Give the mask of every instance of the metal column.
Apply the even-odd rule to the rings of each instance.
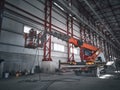
[[[89,41],[88,34],[88,30],[85,26],[85,37],[87,44]]]
[[[91,44],[92,44],[91,39],[91,32],[88,28],[88,36],[89,40],[88,43]]]
[[[0,0],[0,33],[1,31],[2,24],[3,14],[4,8],[5,0]]]
[[[93,37],[93,45],[96,46],[95,43],[95,32],[92,33]]]
[[[45,0],[45,18],[44,29],[47,31],[51,31],[51,20],[52,16],[51,18],[52,14],[52,0]],[[46,38],[45,47],[44,45],[44,50],[43,61],[52,61],[51,54],[51,35],[47,35]]]
[[[73,17],[68,15],[67,13],[67,35],[73,37]],[[68,52],[68,62],[70,62],[73,61],[71,62],[75,61],[74,58],[74,45],[72,45],[68,43],[67,42]]]
[[[85,30],[84,26],[81,26],[80,31],[82,41],[85,42]]]
[[[105,40],[103,40],[104,50],[104,52],[106,60],[107,60],[107,53],[106,44]]]
[[[85,41],[85,34],[84,36],[85,32],[84,34],[84,28],[81,24],[80,31],[80,38],[84,43]],[[81,47],[80,50],[80,56],[82,62],[84,59],[83,49]]]
[[[92,45],[94,45],[93,38],[93,31],[90,31],[90,40]]]

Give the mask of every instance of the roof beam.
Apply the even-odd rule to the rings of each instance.
[[[63,0],[52,0],[64,8],[65,12],[66,10],[68,14],[69,13],[76,17],[80,22],[81,23],[82,23],[88,26],[90,29],[91,30],[95,32],[105,40],[106,40],[106,42],[110,43],[114,48],[119,49],[118,46],[117,48],[115,44],[114,44],[108,39],[103,35],[101,34],[103,33],[101,33],[95,29],[97,28],[89,23],[87,22],[89,21],[85,21],[82,17],[80,17],[79,13],[76,13],[76,10],[75,10],[73,5],[72,8],[67,6]]]
[[[104,14],[100,14],[104,17],[101,19],[104,19],[107,24],[108,24],[111,29],[112,27],[110,25],[110,24],[106,18]],[[99,5],[96,4],[95,0],[93,0],[94,3],[99,10],[100,13],[103,13],[103,10],[102,12],[100,8]]]
[[[111,4],[109,0],[107,0],[110,8],[111,8],[112,13],[115,19],[118,24],[118,25],[120,29],[119,21],[117,19],[113,9]]]
[[[117,8],[119,11],[120,7],[118,7],[116,8],[115,6],[119,6],[120,4],[116,4],[118,5],[113,5],[111,6],[115,7],[115,8],[112,8],[116,10]],[[102,8],[102,10],[109,9],[109,7],[105,8]],[[96,9],[96,11],[99,11],[99,9]]]
[[[84,1],[86,4],[97,17],[102,24],[104,24],[101,18],[100,17],[93,8],[88,2],[89,1],[85,0]],[[119,45],[120,45],[120,43],[117,39],[113,34],[111,30],[107,27],[105,25],[106,30],[110,32],[110,33]]]

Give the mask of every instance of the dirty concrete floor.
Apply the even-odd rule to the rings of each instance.
[[[105,80],[102,76],[101,78],[93,77],[93,76],[88,74],[84,74],[80,76],[76,76],[73,72],[65,72],[67,73],[53,74],[47,74],[41,73],[40,75],[36,74],[36,75],[23,76],[21,77],[8,79],[4,79],[0,80],[0,90],[120,90],[120,78],[118,78],[118,74],[110,73],[112,74],[107,74]]]

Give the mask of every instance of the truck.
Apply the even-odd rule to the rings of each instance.
[[[82,40],[72,37],[69,36],[63,33],[54,31],[47,31],[45,30],[44,32],[37,35],[34,30],[31,30],[29,34],[25,34],[25,47],[33,48],[42,47],[44,46],[44,43],[46,39],[46,34],[52,35],[53,36],[57,38],[67,42],[68,43],[72,44],[76,47],[79,47],[80,51],[80,55],[81,61],[79,62],[73,61],[67,62],[63,62],[59,61],[59,69],[61,70],[63,68],[71,68],[75,70],[73,71],[77,74],[78,73],[87,72],[85,73],[92,72],[93,72],[95,76],[99,77],[101,73],[102,72],[104,71],[105,73],[105,69],[106,61],[104,55],[101,49],[88,43],[82,41]]]

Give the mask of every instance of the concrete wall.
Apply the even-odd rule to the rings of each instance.
[[[5,9],[4,14],[2,25],[2,30],[0,34],[0,57],[4,59],[5,59],[5,65],[4,70],[12,71],[13,70],[18,71],[22,70],[20,71],[27,69],[25,70],[30,70],[33,66],[38,65],[38,60],[34,57],[36,57],[36,51],[37,50],[33,49],[24,48],[24,36],[23,38],[24,33],[23,30],[25,25],[29,26],[37,30],[43,30],[45,26],[41,25],[45,23],[44,22],[38,18],[41,18],[44,19],[44,1],[46,0],[5,0],[8,2],[13,5],[30,13],[30,14],[27,14],[22,11],[7,4],[4,6],[9,9],[7,9]],[[67,62],[67,43],[56,38],[52,37],[52,58],[53,62],[52,63],[52,67],[51,65],[47,68],[51,67],[50,71],[52,72],[53,71],[57,68],[58,68],[58,60],[60,60],[64,62]],[[53,5],[52,18],[52,24],[53,24],[65,30],[67,30],[66,23],[66,14]],[[65,46],[65,52],[61,52],[55,51],[53,49],[53,44],[56,43],[61,44]],[[39,50],[39,56],[37,52],[37,57],[39,57],[39,65],[45,67],[49,64],[45,64],[41,65],[42,60],[43,56],[43,50],[41,47]],[[78,36],[79,38],[79,24],[75,22],[73,27],[74,29],[74,34]],[[75,60],[79,61],[80,60],[79,55],[79,47],[78,49],[78,54],[75,54]],[[56,28],[56,29],[60,31],[60,29]],[[31,14],[33,14],[35,16],[30,15]],[[11,9],[12,11],[10,11]],[[16,12],[13,12],[14,11]]]

